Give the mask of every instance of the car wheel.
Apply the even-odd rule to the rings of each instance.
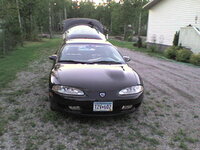
[[[140,107],[142,103],[141,102],[139,103],[135,105],[134,104],[135,109],[139,109],[139,107]]]
[[[51,97],[50,99],[49,97],[50,101],[50,109],[53,111],[58,111],[58,106]]]

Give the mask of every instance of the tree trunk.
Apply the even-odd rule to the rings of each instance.
[[[124,41],[126,37],[126,29],[127,27],[125,23],[124,28]]]
[[[49,1],[49,30],[50,38],[52,38],[52,23],[51,10],[51,3]]]
[[[112,16],[111,14],[111,18],[110,29],[111,34],[112,32],[112,27],[113,25],[112,20]]]
[[[143,0],[142,0],[141,5],[140,12],[139,13],[139,17],[138,30],[138,36],[142,35],[141,34],[141,26],[142,16],[142,12]]]
[[[141,34],[141,22],[142,16],[142,12],[140,11],[139,17],[138,30],[138,36],[142,35]]]
[[[64,19],[67,19],[67,11],[65,5],[64,8]]]
[[[2,27],[2,52],[4,56],[6,53],[6,36],[5,25],[3,29]],[[4,4],[3,0],[1,1],[2,7],[2,11],[3,9]],[[2,24],[4,24],[4,17],[2,20]]]
[[[6,32],[4,28],[3,30],[3,55],[7,54],[6,53]]]
[[[19,2],[20,1],[16,0],[16,5],[17,9],[18,19],[20,31],[20,42],[23,47],[23,32],[22,25],[20,12],[19,7]]]

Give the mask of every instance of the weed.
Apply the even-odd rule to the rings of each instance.
[[[26,142],[26,146],[25,150],[34,150],[38,149],[37,145],[31,140],[30,139]]]
[[[184,150],[188,150],[188,148],[186,144],[182,141],[181,140],[179,147],[183,149]]]
[[[47,112],[44,112],[42,119],[45,123],[50,122],[48,121],[54,122],[59,120],[60,116],[57,112],[49,111],[45,111]]]
[[[2,136],[6,131],[6,127],[7,123],[8,123],[6,119],[2,119],[4,118],[1,116],[0,117],[0,136]]]
[[[9,103],[16,103],[16,101],[14,97],[10,96],[5,100]]]
[[[188,136],[184,130],[182,129],[177,129],[179,130],[175,133],[173,138],[172,139],[173,141],[178,142],[179,142],[179,147],[182,149],[187,150],[188,148],[186,144],[186,142],[193,143],[195,143],[199,141],[199,140]]]
[[[194,115],[194,118],[199,118],[199,116],[198,115]]]
[[[34,122],[30,122],[30,126],[34,128],[35,126],[36,128],[36,123]]]
[[[8,117],[8,118],[10,121],[14,121],[18,120],[20,116],[18,115],[20,114],[12,113],[14,114],[10,114]]]
[[[66,148],[67,147],[63,144],[58,144],[55,148],[55,150],[65,150]]]

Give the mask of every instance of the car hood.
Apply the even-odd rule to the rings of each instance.
[[[57,80],[58,84],[84,89],[95,90],[117,90],[131,86],[141,84],[140,78],[136,72],[126,64],[115,65],[89,64],[56,64],[54,69],[53,70],[51,75]]]

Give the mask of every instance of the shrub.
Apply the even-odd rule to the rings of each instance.
[[[178,50],[176,57],[177,62],[178,61],[185,62],[189,62],[189,60],[192,54],[192,51],[185,49],[180,49],[182,50]]]
[[[157,49],[156,45],[151,45],[149,48],[151,52],[153,52],[157,51]]]
[[[141,48],[143,46],[142,43],[142,38],[140,37],[138,37],[138,41],[137,42],[138,48]]]
[[[179,47],[173,46],[168,48],[164,51],[164,54],[167,58],[172,59],[176,59],[176,54],[179,49]]]
[[[180,32],[176,32],[174,36],[173,44],[174,46],[178,46],[179,38],[179,36]]]
[[[192,64],[200,66],[200,53],[198,54],[192,54],[190,58],[190,63],[192,63]]]
[[[140,48],[143,47],[142,38],[140,37],[139,36],[136,43],[133,43],[133,46]]]
[[[142,48],[147,48],[147,43],[145,41],[142,46],[144,47]]]
[[[132,36],[128,36],[127,41],[131,42],[132,40]]]

